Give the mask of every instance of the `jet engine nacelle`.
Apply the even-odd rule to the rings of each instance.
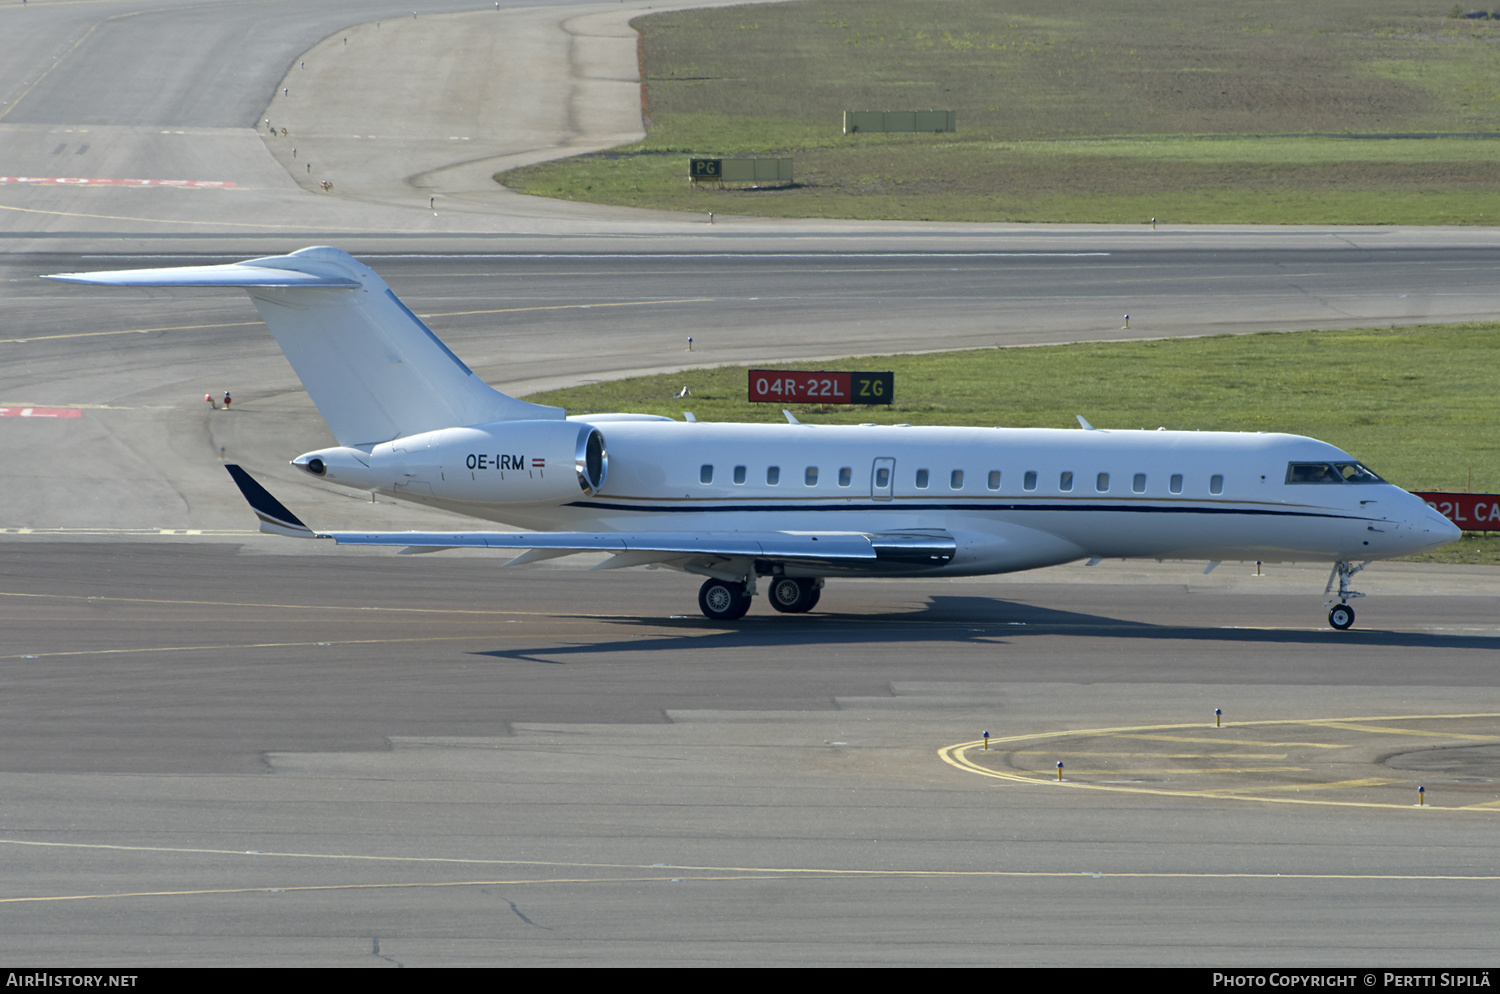
[[[603,487],[608,469],[608,456],[602,434],[592,425],[552,420],[544,421],[512,421],[437,430],[401,438],[368,447],[343,446],[306,453],[292,462],[308,474],[345,486],[383,492],[415,500],[430,497],[445,500],[522,503],[558,502],[595,494]]]

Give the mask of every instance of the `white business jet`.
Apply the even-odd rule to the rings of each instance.
[[[228,468],[268,533],[422,552],[464,546],[520,551],[510,566],[589,551],[613,554],[596,568],[658,565],[705,577],[698,597],[703,614],[720,622],[743,617],[762,583],[773,609],[797,614],[814,608],[828,576],[980,576],[1104,558],[1188,559],[1331,562],[1329,624],[1342,630],[1354,623],[1349,578],[1371,561],[1406,555],[1452,542],[1461,532],[1420,499],[1384,481],[1348,454],[1312,438],[1284,434],[1094,429],[1080,417],[1080,430],[798,424],[712,424],[635,414],[575,416],[507,396],[486,385],[411,312],[375,273],[339,249],[320,247],[228,265],[58,275],[49,278],[110,286],[237,287],[248,292],[339,444],[298,456],[292,464],[320,480],[525,528],[528,532],[321,532],[309,528],[236,465]]]

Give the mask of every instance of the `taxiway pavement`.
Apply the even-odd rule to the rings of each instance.
[[[1496,580],[1488,569],[1395,565],[1361,573],[1360,627],[1342,634],[1322,627],[1323,569],[1113,563],[959,582],[831,582],[816,614],[715,626],[695,614],[692,581],[665,572],[591,573],[571,560],[511,572],[469,552],[404,558],[255,536],[219,465],[221,452],[271,472],[288,503],[339,525],[424,523],[412,510],[318,490],[274,466],[327,438],[309,403],[243,298],[49,286],[38,273],[262,254],[325,241],[368,255],[399,293],[491,382],[519,389],[695,363],[1113,336],[1120,311],[1145,335],[1490,317],[1496,230],[1035,228],[765,222],[603,210],[479,193],[491,160],[585,139],[555,115],[530,143],[492,118],[485,147],[456,154],[453,91],[367,71],[384,59],[434,60],[449,8],[424,7],[414,25],[355,26],[392,8],[337,0],[227,6],[160,4],[0,4],[0,176],[235,180],[235,188],[0,185],[1,400],[79,410],[77,418],[1,418],[0,571],[0,950],[17,962],[66,965],[1040,964],[1077,965],[1492,964],[1500,920],[1496,749]],[[994,779],[944,763],[940,750],[992,736],[1201,722],[1204,731],[1119,746],[1110,777],[1173,783],[1228,751],[1211,726],[1214,707],[1234,721],[1340,719],[1345,745],[1391,800],[1360,806],[1294,772],[1268,796],[1102,792]],[[380,143],[339,94],[311,102],[348,128],[311,127],[294,160],[250,127],[301,72],[318,86],[366,86],[400,140]],[[566,25],[603,7],[554,5],[532,10],[531,75],[556,84]],[[595,24],[593,77],[621,83],[616,29]],[[306,147],[342,170],[331,195],[297,180]],[[367,70],[321,60],[346,26]],[[170,67],[147,98],[127,99],[146,64]],[[234,411],[210,412],[201,394],[230,388]],[[701,327],[704,354],[687,362],[679,339]],[[555,85],[526,106],[558,106],[572,88]]]

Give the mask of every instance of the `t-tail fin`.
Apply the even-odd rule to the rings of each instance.
[[[379,276],[340,249],[314,246],[290,254],[225,265],[54,275],[46,278],[110,286],[237,287],[246,290],[340,445],[361,446],[436,429],[511,420],[547,420],[564,418],[563,409],[531,404],[500,393],[483,382],[400,301]]]

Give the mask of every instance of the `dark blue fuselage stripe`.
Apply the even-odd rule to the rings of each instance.
[[[566,506],[600,510],[654,513],[816,512],[906,511],[937,512],[961,511],[970,512],[1064,511],[1229,515],[1323,518],[1360,521],[1373,519],[1332,511],[1304,511],[1277,509],[1256,509],[1191,506],[1161,506],[1074,504],[950,504],[946,503],[916,504],[889,502],[854,504],[771,504],[693,505],[623,504],[589,501],[575,501]]]

